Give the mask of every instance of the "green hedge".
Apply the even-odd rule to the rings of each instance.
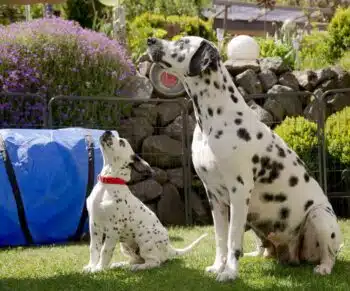
[[[317,125],[313,122],[309,121],[303,117],[299,116],[300,117],[287,117],[280,125],[275,128],[275,132],[293,149],[306,164],[311,171],[318,171],[318,150],[317,129]]]
[[[167,28],[172,25],[178,26],[180,31],[179,31],[178,35],[173,36],[172,39],[175,39],[181,36],[188,35],[196,35],[212,41],[216,40],[215,34],[212,25],[212,21],[205,21],[197,17],[187,16],[180,16],[174,15],[170,16],[166,16],[159,14],[145,13],[139,16],[138,16],[130,23],[128,23],[128,43],[129,49],[132,53],[132,56],[134,60],[146,51],[146,39],[149,37],[155,37],[169,39]]]
[[[326,136],[328,151],[331,157],[342,164],[348,166],[350,165],[350,107],[347,107],[342,110],[332,115],[327,119],[326,126]]]

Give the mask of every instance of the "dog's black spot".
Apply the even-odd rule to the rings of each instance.
[[[314,204],[314,201],[312,200],[307,200],[307,201],[304,206],[304,211],[307,211],[309,208],[310,207]]]
[[[226,84],[227,80],[227,79],[225,75],[223,76],[223,80]]]
[[[255,212],[252,212],[248,213],[247,217],[247,221],[251,222],[256,221],[258,220],[260,216],[259,213]]]
[[[218,139],[220,138],[223,133],[223,131],[222,130],[218,130],[216,133],[215,138]]]
[[[255,226],[257,227],[257,229],[261,231],[264,235],[268,235],[269,233],[274,231],[274,226],[272,221],[270,220],[263,220],[258,222],[257,222]]]
[[[286,207],[282,207],[280,210],[280,219],[284,220],[288,218],[289,217],[290,209]]]
[[[240,260],[239,259],[241,255],[241,250],[235,250],[235,251],[234,255],[236,260]]]
[[[333,210],[328,206],[325,208],[325,211],[329,213],[331,216],[335,216],[335,214]]]
[[[204,80],[207,85],[211,84],[210,83],[210,80],[211,79],[207,78]]]
[[[319,242],[317,240],[316,242],[316,248],[320,247],[319,246]]]
[[[267,152],[272,152],[273,147],[271,143],[270,145],[267,146],[266,149]]]
[[[250,201],[250,199],[248,197],[246,200],[246,205],[249,205]]]
[[[222,84],[222,89],[225,90],[226,89],[226,85],[224,84]]]
[[[278,152],[278,156],[283,158],[287,157],[286,156],[284,149],[280,147],[280,146],[276,144],[275,146],[276,146]]]
[[[235,188],[237,187],[232,187],[232,190],[231,188],[232,193],[235,193],[237,189]]]
[[[237,180],[240,184],[244,185],[244,182],[241,176],[239,175],[237,176]]]
[[[258,132],[256,135],[257,139],[259,140],[263,137],[263,133],[262,132]]]
[[[255,166],[252,170],[254,177],[255,177],[257,172],[257,168]]]
[[[297,177],[293,175],[289,178],[289,186],[291,187],[295,187],[298,183],[298,177]]]
[[[272,134],[272,138],[275,139],[276,137],[276,136],[273,132]]]
[[[228,87],[228,91],[232,93],[234,93],[234,89],[230,84]]]
[[[261,169],[258,173],[258,177],[261,177],[265,175],[266,174],[266,170],[265,169]]]
[[[293,152],[289,149],[287,149],[288,154],[291,154]]]
[[[177,59],[177,61],[181,63],[182,62],[185,60],[185,55],[180,55]]]
[[[119,139],[119,144],[121,147],[125,147],[126,145],[125,141],[121,139]]]
[[[304,178],[305,182],[309,182],[310,178],[309,174],[305,172],[304,174]]]
[[[171,56],[172,58],[176,58],[177,57],[177,53],[172,53]]]
[[[233,94],[230,95],[232,101],[235,103],[238,103],[238,98]]]
[[[256,154],[254,154],[252,158],[252,162],[255,164],[257,164],[259,161],[259,156]]]
[[[217,114],[220,115],[221,115],[222,111],[222,109],[223,108],[219,107],[217,109]]]
[[[296,166],[298,165],[296,161],[293,161],[293,165]]]
[[[286,227],[287,227],[286,223],[278,221],[277,220],[274,224],[274,230],[276,231],[278,230],[282,232],[285,231]]]
[[[234,121],[236,125],[240,125],[242,123],[242,119],[240,118],[236,118]]]
[[[216,81],[214,81],[213,84],[216,89],[219,89],[220,87],[219,83]]]
[[[275,194],[274,199],[276,202],[279,202],[281,203],[287,200],[287,198],[285,194],[281,193],[280,193],[276,195]]]
[[[333,240],[335,238],[335,234],[336,233],[332,232],[331,237]]]
[[[237,111],[237,115],[242,116],[244,114],[240,111]]]
[[[237,131],[237,136],[241,139],[247,142],[251,140],[251,137],[248,131],[244,128],[239,128]]]
[[[207,172],[207,171],[206,167],[202,166],[200,168],[201,171],[206,172]]]
[[[261,196],[264,201],[266,202],[270,202],[274,200],[274,195],[269,193],[263,193]]]
[[[213,109],[210,107],[208,107],[208,114],[211,116],[213,116]]]

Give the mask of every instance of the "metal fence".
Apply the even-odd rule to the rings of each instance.
[[[190,143],[192,133],[189,129],[189,114],[191,107],[191,101],[185,98],[177,99],[135,99],[112,97],[70,96],[55,96],[46,104],[46,96],[22,94],[1,94],[0,95],[0,127],[43,128],[58,128],[75,126],[99,129],[116,129],[120,135],[128,139],[136,152],[143,154],[144,158],[154,166],[161,168],[169,168],[182,167],[183,189],[182,193],[185,207],[185,219],[188,225],[193,223],[193,202],[190,198],[192,192],[196,191],[210,217],[210,212],[203,186],[192,168]],[[350,93],[350,88],[326,91],[321,97],[309,92],[287,92],[275,94],[253,94],[246,96],[246,100],[254,100],[259,106],[268,98],[289,98],[314,99],[317,106],[316,118],[317,132],[317,150],[309,154],[312,158],[311,172],[329,197],[337,212],[350,217],[350,179],[347,175],[350,170],[336,160],[331,158],[327,148],[325,131],[328,108],[328,99],[337,94],[342,94]],[[166,122],[161,121],[158,113],[153,111],[161,104],[165,104],[171,107],[178,107],[181,118],[181,127],[180,150],[174,153],[174,157],[165,157],[165,153],[145,151],[142,143],[145,137],[152,135],[162,135],[166,129]],[[281,122],[272,120],[265,123],[273,129]]]

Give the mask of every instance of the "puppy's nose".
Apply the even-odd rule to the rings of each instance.
[[[147,39],[147,45],[150,46],[156,44],[157,40],[156,38],[152,37],[151,37]]]
[[[106,137],[111,136],[112,136],[112,132],[110,130],[106,130],[108,131],[105,131],[103,135]]]

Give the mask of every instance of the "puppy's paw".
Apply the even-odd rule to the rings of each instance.
[[[329,266],[325,264],[319,264],[321,265],[317,265],[314,269],[314,272],[321,275],[326,275],[330,274],[332,269],[331,266]]]
[[[264,252],[258,251],[252,251],[254,252],[244,253],[244,256],[249,257],[262,257],[263,253]]]
[[[232,281],[236,279],[238,274],[237,270],[230,268],[226,267],[222,272],[218,274],[216,280],[219,282],[223,282]]]
[[[90,272],[93,273],[97,273],[102,271],[106,268],[104,268],[100,265],[99,264],[91,268]]]
[[[219,263],[215,263],[211,266],[206,267],[205,271],[209,273],[218,274],[222,272],[224,270],[225,264],[223,263],[217,264]]]

